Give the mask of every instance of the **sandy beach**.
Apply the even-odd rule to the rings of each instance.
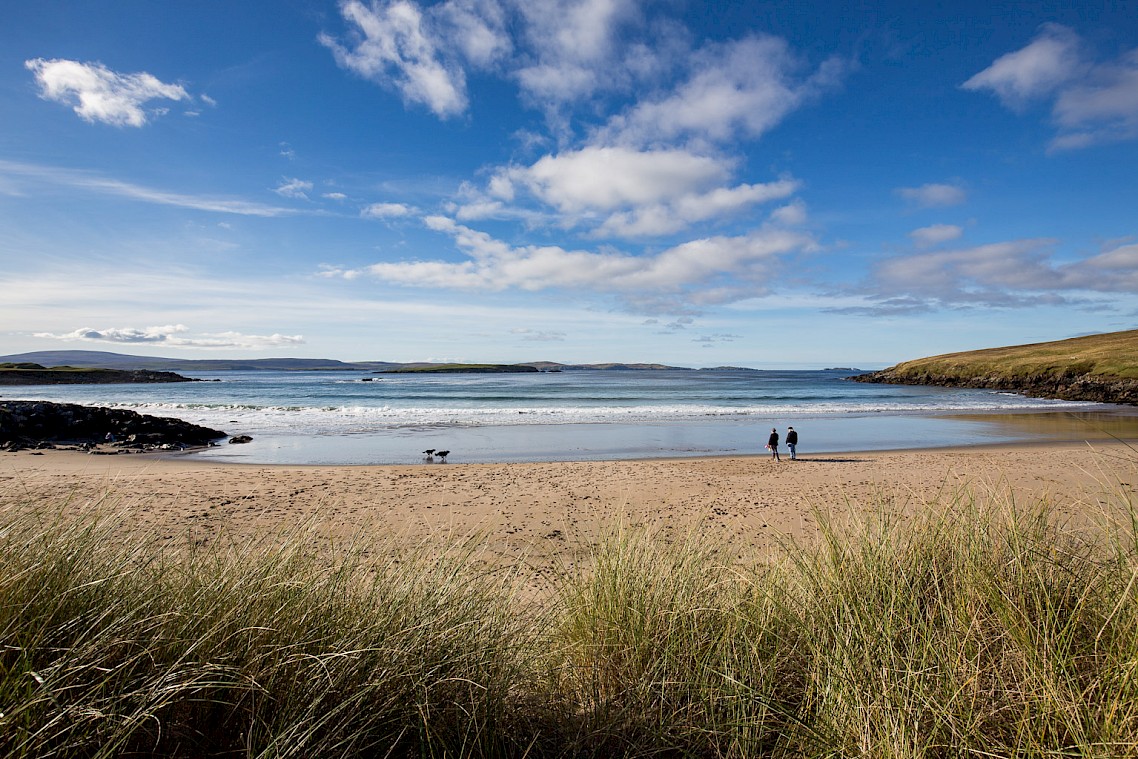
[[[526,562],[538,575],[571,561],[602,532],[621,522],[680,538],[692,529],[722,537],[742,553],[761,556],[789,537],[808,540],[817,532],[817,511],[843,518],[869,516],[884,508],[905,517],[934,502],[942,505],[963,497],[983,502],[1013,496],[1022,507],[1044,500],[1055,504],[1060,518],[1088,524],[1106,509],[1113,509],[1138,486],[1138,454],[1126,445],[1071,443],[820,455],[776,462],[765,456],[534,464],[431,464],[400,466],[255,466],[211,463],[191,456],[158,458],[147,455],[95,455],[66,451],[0,453],[0,509],[8,513],[32,509],[76,513],[94,508],[113,510],[125,516],[126,525],[152,530],[168,545],[208,545],[221,539],[239,541],[303,529],[305,535],[339,543],[395,537],[408,544],[450,537],[476,536],[491,562]]]

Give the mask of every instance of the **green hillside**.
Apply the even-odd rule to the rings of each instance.
[[[982,387],[1020,392],[1026,395],[1074,400],[1086,400],[1138,404],[1138,329],[1049,342],[946,354],[906,361],[884,370],[855,378],[860,381],[906,384]]]
[[[1138,330],[1127,331],[1079,337],[1058,341],[947,354],[903,362],[890,369],[901,374],[928,372],[966,376],[999,376],[1012,378],[1045,374],[1066,373],[1101,377],[1138,379]]]

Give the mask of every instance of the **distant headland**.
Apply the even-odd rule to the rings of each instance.
[[[513,364],[451,363],[366,361],[348,362],[330,359],[284,358],[243,359],[186,359],[140,356],[101,351],[68,350],[64,351],[39,351],[0,357],[0,364],[34,364],[41,369],[47,366],[62,370],[117,370],[127,372],[204,372],[227,371],[350,371],[414,373],[524,373],[592,370],[633,371],[677,370],[685,371],[689,368],[655,363],[613,363],[564,364],[550,361],[521,362]],[[132,381],[190,381],[184,377],[180,380],[141,379]],[[48,384],[48,382],[26,383],[11,383],[6,384]]]
[[[168,371],[143,370],[139,369],[129,370],[67,365],[48,367],[32,362],[2,362],[0,366],[0,386],[71,384],[114,384],[137,383],[170,383],[199,381]]]
[[[1138,405],[1138,329],[1073,338],[1058,341],[946,354],[907,361],[882,370],[853,377],[857,382],[985,388],[1019,393],[1032,397]]]

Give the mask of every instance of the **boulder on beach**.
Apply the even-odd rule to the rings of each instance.
[[[42,401],[1,401],[0,406],[0,448],[7,450],[30,448],[50,448],[58,444],[84,446],[107,444],[120,448],[148,450],[165,446],[169,449],[205,446],[226,436],[225,432],[193,424],[176,418],[145,415],[129,410]]]

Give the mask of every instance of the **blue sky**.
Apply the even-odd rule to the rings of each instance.
[[[655,361],[688,366],[742,365],[760,368],[883,365],[923,355],[1138,327],[1138,14],[1128,2],[1040,3],[731,3],[534,0],[187,2],[40,2],[8,4],[0,32],[0,353],[72,348],[184,357],[294,356],[403,361]]]

